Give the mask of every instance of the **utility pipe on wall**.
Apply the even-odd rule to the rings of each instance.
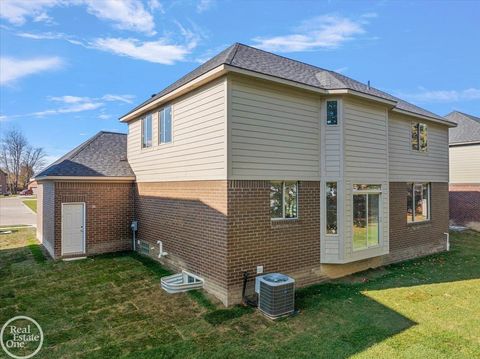
[[[444,233],[446,236],[446,250],[449,251],[450,249],[449,233],[448,232],[444,232]]]

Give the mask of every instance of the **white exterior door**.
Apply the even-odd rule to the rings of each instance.
[[[81,254],[85,253],[85,203],[62,203],[62,255],[75,254]]]

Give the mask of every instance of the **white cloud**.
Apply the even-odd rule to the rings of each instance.
[[[196,9],[198,13],[202,13],[206,11],[212,7],[214,5],[215,1],[213,0],[198,0],[197,4]]]
[[[129,104],[133,102],[133,99],[136,97],[133,95],[121,95],[107,94],[102,97],[102,100],[109,101],[115,101],[127,103]]]
[[[58,57],[50,57],[36,58],[24,60],[10,57],[0,57],[0,84],[5,85],[10,84],[23,77],[41,72],[60,69],[64,63],[62,59]]]
[[[29,17],[36,22],[43,22],[52,23],[53,19],[48,15],[47,11],[53,7],[62,6],[86,6],[87,12],[102,20],[112,21],[116,27],[122,29],[136,31],[152,35],[155,34],[155,23],[152,14],[146,10],[143,4],[140,0],[1,0],[1,7],[0,16],[12,24],[19,26],[24,24]],[[158,0],[151,0],[149,4],[151,10],[162,7]]]
[[[116,26],[121,29],[131,30],[146,33],[151,35],[155,34],[155,26],[154,19],[151,13],[146,10],[141,1],[137,0],[83,0],[87,6],[87,11],[100,19],[108,20],[114,22]]]
[[[420,87],[419,91],[412,93],[399,93],[398,96],[407,100],[414,102],[430,103],[435,102],[454,102],[467,101],[480,100],[480,89],[474,88],[470,88],[462,90],[428,90]]]
[[[342,74],[348,71],[349,67],[345,66],[343,67],[341,67],[334,70],[334,72],[340,73]]]
[[[169,44],[166,39],[162,39],[155,41],[149,41],[143,42],[139,40],[130,38],[98,38],[90,44],[95,48],[104,51],[110,52],[119,55],[150,62],[170,65],[178,61],[184,60],[186,55],[191,52],[192,47],[196,46],[196,43],[192,42],[185,45],[177,45]]]
[[[25,114],[6,116],[8,115],[3,115],[0,117],[0,121],[18,118],[31,117],[44,117],[64,114],[75,113],[94,110],[101,109],[101,113],[97,118],[104,119],[112,118],[110,114],[105,113],[106,109],[105,107],[107,102],[114,102],[131,103],[135,97],[134,95],[125,94],[121,95],[113,94],[107,94],[100,97],[88,97],[67,95],[61,96],[50,96],[46,98],[52,102],[59,103],[60,107],[43,110]]]
[[[368,19],[373,17],[371,13],[367,15],[355,20],[335,15],[324,15],[305,21],[290,34],[281,36],[267,37],[257,37],[252,40],[256,43],[253,45],[269,51],[290,52],[306,51],[318,49],[332,49],[337,48],[347,41],[354,39],[357,36],[365,33],[365,25],[368,24]]]
[[[26,22],[27,18],[32,18],[36,21],[51,21],[51,19],[46,12],[47,9],[63,4],[65,2],[61,0],[1,0],[1,6],[0,17],[5,19],[12,24],[17,25],[22,25]]]
[[[103,106],[104,104],[100,102],[85,102],[83,103],[78,103],[56,109],[50,109],[42,111],[34,112],[30,114],[31,116],[42,117],[61,114],[74,113],[97,109]]]
[[[66,95],[67,96],[49,97],[49,99],[53,101],[66,103],[70,104],[75,103],[85,102],[91,100],[87,97],[82,97]]]

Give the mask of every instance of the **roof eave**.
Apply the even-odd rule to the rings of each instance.
[[[188,82],[182,86],[149,103],[148,103],[134,111],[131,111],[118,119],[122,122],[127,122],[143,114],[164,103],[182,95],[195,89],[201,86],[206,83],[211,81],[224,75],[227,71],[224,64],[223,64],[216,67],[191,81]]]
[[[433,122],[445,125],[452,128],[457,126],[457,124],[453,122],[447,120],[443,120],[433,117],[419,114],[397,108],[393,108],[392,111],[395,112],[410,116],[419,118]]]
[[[83,181],[108,182],[132,182],[136,180],[136,176],[43,176],[39,177],[35,177],[32,179],[38,182],[41,181],[53,180],[60,181],[58,180],[75,181],[80,181],[85,182]]]
[[[459,142],[449,143],[449,147],[461,146],[465,146],[474,145],[480,144],[480,140],[475,140],[477,141],[473,141]]]

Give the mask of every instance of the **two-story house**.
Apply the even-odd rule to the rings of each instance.
[[[480,118],[475,116],[456,111],[454,111],[444,117],[450,121],[456,123],[457,127],[450,129],[449,137],[450,183],[450,219],[452,223],[459,225],[465,225],[480,230]]]
[[[120,118],[128,127],[128,135],[101,132],[62,158],[37,176],[40,197],[38,236],[54,258],[72,257],[133,248],[179,270],[184,269],[205,279],[205,289],[228,305],[241,301],[242,273],[255,274],[261,266],[265,272],[282,272],[293,276],[300,286],[397,261],[445,250],[448,227],[448,128],[456,125],[444,118],[340,74],[240,44],[234,44]],[[139,221],[134,243],[129,225],[133,219]]]

